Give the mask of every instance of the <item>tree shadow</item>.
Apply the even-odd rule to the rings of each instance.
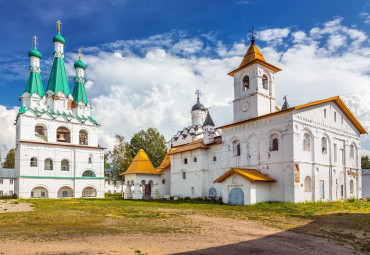
[[[270,235],[265,236],[262,238],[241,242],[185,252],[174,254],[210,254],[214,255],[249,254],[326,254],[370,254],[370,214],[342,213],[313,216],[293,216],[293,217],[313,220],[305,225],[285,231]]]

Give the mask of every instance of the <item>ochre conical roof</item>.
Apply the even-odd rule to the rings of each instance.
[[[132,162],[128,168],[127,171],[119,175],[136,174],[151,174],[160,175],[161,173],[155,170],[155,169],[147,155],[143,149],[140,149],[136,155]]]
[[[250,46],[247,51],[241,63],[238,68],[233,71],[229,73],[229,75],[234,76],[234,74],[243,69],[255,63],[261,64],[262,65],[271,69],[275,72],[281,71],[281,69],[275,66],[268,63],[264,58],[262,54],[254,43],[253,41],[252,41]]]

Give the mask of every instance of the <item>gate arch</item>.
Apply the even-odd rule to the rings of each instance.
[[[229,196],[229,203],[232,205],[244,205],[244,192],[239,188],[234,188],[230,191]]]

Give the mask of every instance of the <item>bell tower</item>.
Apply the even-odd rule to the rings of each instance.
[[[235,122],[246,120],[274,112],[276,104],[275,91],[275,73],[281,71],[281,69],[267,62],[255,44],[253,26],[252,29],[252,36],[251,43],[239,67],[228,74],[234,77],[234,99],[233,103],[234,121]]]

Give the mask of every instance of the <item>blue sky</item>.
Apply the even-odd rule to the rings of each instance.
[[[370,1],[275,1],[259,0],[213,1],[199,0],[117,1],[113,0],[79,1],[10,1],[0,0],[0,39],[0,108],[0,117],[9,119],[0,125],[3,129],[14,120],[13,116],[20,104],[18,100],[26,85],[29,62],[27,52],[32,48],[32,36],[37,35],[39,49],[44,56],[41,63],[43,83],[46,88],[53,51],[52,38],[56,31],[55,21],[62,20],[62,33],[66,40],[66,66],[72,86],[73,69],[72,65],[77,57],[77,49],[82,48],[87,66],[87,92],[97,118],[102,124],[101,141],[105,146],[110,147],[115,133],[122,133],[129,139],[133,132],[153,124],[168,138],[189,122],[189,113],[196,88],[203,90],[203,101],[210,108],[217,126],[231,121],[232,79],[225,74],[238,65],[249,43],[249,30],[253,25],[257,33],[257,44],[268,61],[284,69],[277,77],[277,95],[279,104],[283,95],[287,94],[291,105],[303,103],[340,94],[346,101],[365,126],[369,128],[367,103],[363,94],[369,92],[369,57]],[[122,117],[119,121],[106,116],[107,104],[119,110]],[[304,91],[311,84],[298,80],[305,75],[312,77],[319,91]],[[0,137],[1,150],[7,150],[15,140],[7,137]],[[337,77],[329,79],[322,70],[327,68]],[[370,141],[363,137],[363,147],[370,151]],[[122,129],[122,124],[128,121],[131,125]],[[219,90],[225,88],[225,94],[220,95]],[[13,126],[8,132],[15,132]],[[164,68],[156,70],[159,65]]]

